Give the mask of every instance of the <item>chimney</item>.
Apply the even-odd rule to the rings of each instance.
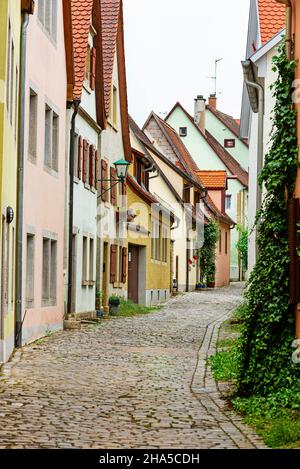
[[[206,101],[202,95],[198,95],[195,99],[195,103],[194,120],[195,124],[205,133],[205,129],[206,125],[205,125],[206,105]]]
[[[217,98],[215,93],[211,94],[210,94],[209,98],[209,102],[208,103],[210,107],[216,110],[217,108]]]

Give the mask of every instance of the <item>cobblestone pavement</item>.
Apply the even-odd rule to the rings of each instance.
[[[4,367],[0,383],[0,448],[198,448],[249,448],[262,447],[261,442],[251,430],[242,424],[239,417],[227,408],[226,402],[221,399],[206,363],[207,355],[213,354],[219,326],[226,316],[241,300],[242,286],[238,284],[220,290],[185,294],[169,300],[165,308],[149,315],[106,320],[99,325],[85,326],[82,330],[59,332],[18,352],[14,360]]]

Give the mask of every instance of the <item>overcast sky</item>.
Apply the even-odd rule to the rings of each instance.
[[[214,76],[214,62],[216,58],[223,58],[218,67],[218,109],[239,118],[242,89],[242,74],[240,61],[244,60],[250,0],[124,0],[124,13],[129,110],[133,118],[142,126],[151,110],[161,114],[168,112],[176,101],[180,101],[189,111],[193,111],[193,101],[198,93],[207,96],[214,91],[214,83],[209,77]]]

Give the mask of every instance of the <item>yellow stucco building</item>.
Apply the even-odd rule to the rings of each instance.
[[[174,220],[172,213],[157,200],[148,190],[149,178],[154,175],[149,170],[155,170],[151,161],[134,149],[133,154],[133,163],[130,168],[127,180],[127,215],[128,267],[128,277],[127,282],[128,298],[136,303],[147,305],[159,304],[167,300],[170,296],[172,283],[171,266],[172,248],[170,240],[170,233]]]
[[[15,276],[16,216],[17,181],[18,135],[18,124],[19,80],[21,17],[21,0],[1,0],[0,29],[0,41],[2,45],[0,49],[0,195],[1,207],[0,238],[1,242],[0,253],[0,271],[1,287],[0,310],[0,363],[8,359],[14,348],[14,314],[15,300],[14,296]]]

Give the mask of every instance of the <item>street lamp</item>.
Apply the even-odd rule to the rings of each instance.
[[[114,163],[115,168],[116,172],[116,178],[100,179],[99,178],[99,182],[109,182],[111,183],[109,188],[103,191],[97,198],[101,198],[105,193],[109,191],[119,183],[124,184],[127,176],[130,163],[122,158]]]
[[[128,161],[121,159],[117,161],[114,164],[116,170],[117,178],[118,180],[119,178],[120,182],[124,182],[126,179],[128,171],[130,164]]]

